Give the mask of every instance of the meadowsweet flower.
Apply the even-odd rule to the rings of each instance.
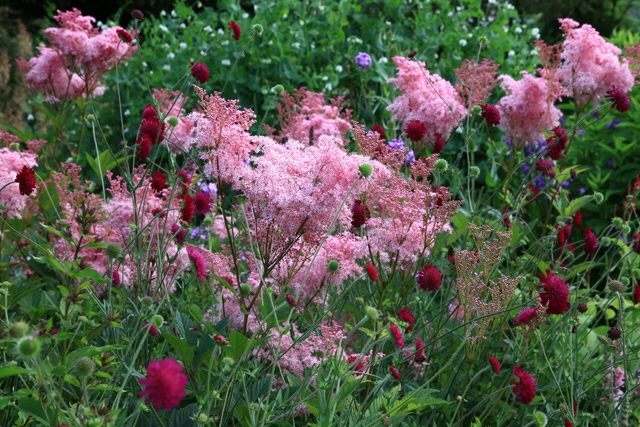
[[[497,82],[497,72],[499,65],[492,61],[485,59],[480,63],[470,60],[464,60],[460,66],[455,69],[456,77],[456,88],[461,97],[465,102],[465,106],[468,108],[485,104],[490,95],[493,88]],[[485,109],[483,105],[483,114]]]
[[[33,169],[25,165],[16,176],[15,182],[19,184],[19,189],[20,195],[30,195],[34,190],[36,186],[36,178]]]
[[[512,389],[513,392],[516,397],[517,402],[525,404],[529,404],[535,396],[536,388],[536,380],[534,376],[517,365],[513,370],[513,374],[516,378],[516,382]]]
[[[240,40],[241,36],[241,28],[239,24],[237,22],[233,21],[229,21],[228,24],[229,29],[231,29],[233,36],[233,37],[236,41]]]
[[[371,57],[368,53],[364,52],[360,52],[355,56],[354,61],[359,68],[363,69],[371,67],[372,61]]]
[[[614,368],[612,366],[611,369],[604,377],[605,387],[610,394],[609,398],[614,402],[618,402],[624,395],[625,373],[623,369],[619,367]]]
[[[594,255],[598,248],[599,244],[597,236],[590,227],[585,227],[583,231],[584,245],[584,251],[589,255]]]
[[[376,282],[379,280],[379,276],[378,272],[376,268],[373,264],[369,263],[368,262],[365,266],[365,267],[367,274],[372,281]]]
[[[409,324],[405,330],[407,333],[412,331],[414,327],[415,323],[415,318],[413,314],[408,308],[404,307],[398,311],[397,315],[398,319],[399,319]]]
[[[139,395],[152,405],[157,410],[163,409],[168,410],[176,408],[186,395],[186,387],[188,379],[184,372],[183,367],[174,360],[170,358],[151,361],[147,368],[147,376],[139,382],[143,388]]]
[[[209,80],[210,76],[208,67],[203,63],[194,63],[191,67],[191,73],[194,78],[202,84],[206,83]]]
[[[436,267],[431,264],[427,264],[422,268],[418,274],[417,279],[418,284],[420,288],[426,291],[437,291],[440,287],[442,283],[442,274],[440,270]]]
[[[582,25],[569,18],[559,19],[560,27],[564,34],[565,38],[562,44],[561,63],[556,73],[556,77],[562,84],[568,96],[572,96],[581,105],[598,100],[615,88],[616,94],[624,95],[634,86],[634,77],[629,67],[628,59],[621,59],[621,50],[601,37],[599,33],[591,26],[586,24]],[[624,103],[619,105],[625,107]]]
[[[488,360],[495,374],[497,375],[500,373],[501,369],[501,365],[500,361],[493,356],[489,354],[488,359]]]
[[[399,328],[396,324],[392,323],[390,326],[390,333],[394,341],[395,345],[399,348],[403,348],[405,344],[404,338]]]
[[[429,142],[434,140],[436,134],[440,134],[444,140],[448,140],[452,132],[467,114],[467,112],[457,91],[450,83],[443,79],[439,75],[430,73],[425,67],[425,63],[398,56],[393,58],[398,70],[398,76],[389,80],[402,92],[387,109],[393,113],[393,119],[401,121],[406,125],[410,120],[417,120],[423,123],[426,128],[423,136],[415,140],[427,139]]]
[[[543,290],[540,294],[540,298],[542,305],[546,307],[546,312],[549,314],[561,314],[566,312],[570,309],[569,294],[569,288],[566,282],[558,276],[550,272],[540,278],[541,283],[543,286]]]

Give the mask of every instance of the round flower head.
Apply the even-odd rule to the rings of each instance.
[[[359,228],[366,223],[369,218],[371,218],[371,213],[369,209],[365,203],[357,199],[355,200],[351,210],[352,214],[352,219],[351,224],[355,229]]]
[[[231,30],[233,34],[233,38],[237,41],[240,40],[241,34],[241,28],[237,22],[233,21],[228,21],[228,26]]]
[[[417,281],[421,289],[428,291],[436,291],[440,288],[442,281],[442,274],[439,269],[431,264],[426,264],[418,274]]]
[[[405,343],[402,333],[399,328],[396,324],[392,323],[390,326],[390,332],[394,340],[395,344],[398,348],[403,348]]]
[[[196,80],[202,84],[206,83],[209,80],[210,76],[208,67],[202,63],[194,63],[191,68],[191,74]]]
[[[569,294],[569,288],[566,282],[558,276],[552,273],[549,273],[545,276],[541,277],[541,282],[543,285],[543,292],[540,293],[540,297],[542,305],[547,307],[547,314],[561,314],[566,312],[570,309]]]
[[[627,93],[616,87],[611,88],[606,94],[606,98],[610,100],[615,108],[620,112],[626,112],[630,107],[630,99]]]
[[[36,186],[36,182],[35,175],[33,169],[25,165],[16,176],[15,182],[19,183],[19,191],[21,195],[30,195],[34,190]]]
[[[495,105],[491,104],[486,104],[481,107],[483,117],[488,126],[496,126],[500,124],[500,113],[498,109]]]
[[[371,280],[375,282],[378,281],[379,277],[378,271],[374,265],[370,263],[367,263],[365,267],[368,275]]]
[[[362,69],[364,69],[370,67],[372,63],[372,60],[369,54],[365,52],[360,52],[355,56],[354,60],[358,67]]]
[[[585,227],[583,231],[584,243],[584,251],[589,255],[595,254],[598,248],[599,244],[597,236],[589,227]]]
[[[420,363],[424,362],[426,358],[425,355],[425,349],[424,344],[420,338],[416,338],[415,348],[416,346],[414,362],[419,363]]]
[[[406,332],[411,332],[413,329],[415,322],[415,318],[413,314],[408,308],[404,307],[402,309],[398,311],[397,316],[399,319],[407,323],[408,323],[408,325],[406,329]]]
[[[163,409],[168,410],[177,407],[186,394],[185,388],[188,382],[188,378],[184,372],[183,367],[174,360],[170,358],[152,361],[147,368],[147,376],[143,379],[139,381],[143,388],[139,395],[153,406],[157,410]]]
[[[425,124],[419,120],[410,120],[405,124],[404,131],[409,139],[415,142],[422,140],[425,136],[427,132],[427,128]]]
[[[536,380],[534,376],[517,365],[513,370],[513,375],[517,378],[516,383],[513,387],[512,391],[516,397],[517,402],[525,404],[529,404],[535,396],[536,388]]]
[[[153,190],[157,192],[161,192],[162,190],[166,188],[166,178],[164,174],[160,171],[155,171],[151,176],[151,183],[150,185]]]
[[[531,323],[538,313],[537,309],[533,307],[527,307],[520,312],[514,319],[514,326],[529,325],[527,324]]]

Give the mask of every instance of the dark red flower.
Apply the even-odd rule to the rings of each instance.
[[[292,307],[296,307],[296,302],[295,297],[291,294],[287,294],[286,297],[287,303]]]
[[[202,63],[194,63],[191,68],[191,74],[196,80],[202,84],[206,83],[209,80],[210,76],[208,67]]]
[[[565,225],[557,228],[557,243],[560,248],[564,247],[566,243],[570,237],[572,232],[571,227],[567,224]]]
[[[240,40],[241,34],[241,28],[237,22],[233,21],[228,21],[228,26],[231,30],[233,34],[233,38],[236,40]]]
[[[584,252],[590,255],[594,255],[598,249],[599,243],[597,236],[589,227],[585,227],[583,232],[584,242]]]
[[[614,86],[614,87],[607,92],[606,97],[611,101],[613,106],[620,112],[626,112],[630,107],[630,100],[628,94],[622,90]]]
[[[399,369],[393,365],[390,365],[389,367],[389,371],[394,378],[399,381],[401,380],[401,375]]]
[[[607,334],[610,339],[614,341],[619,339],[621,337],[621,333],[619,329],[617,327],[613,327],[609,329]]]
[[[415,357],[414,359],[416,363],[421,363],[425,361],[426,360],[425,353],[425,348],[423,343],[421,339],[416,337],[416,341],[415,345],[416,349],[415,353]]]
[[[498,109],[495,105],[487,104],[481,107],[482,111],[482,115],[487,125],[492,126],[496,126],[500,124],[500,113]]]
[[[352,365],[354,365],[353,370],[357,372],[363,372],[366,368],[366,362],[365,358],[359,355],[356,354],[352,354],[347,357],[347,362]]]
[[[137,153],[137,158],[140,160],[144,160],[150,155],[152,148],[153,144],[151,139],[148,135],[144,134],[140,134],[136,142],[138,146]]]
[[[149,403],[157,410],[164,409],[168,410],[177,407],[181,401],[186,395],[186,387],[188,379],[184,371],[183,367],[174,360],[170,358],[151,361],[147,368],[147,376],[139,382],[143,388],[139,396],[144,398]]]
[[[433,144],[433,150],[435,154],[440,154],[443,149],[446,143],[446,142],[442,136],[438,133],[436,133],[434,137],[435,137],[435,140]]]
[[[580,227],[583,221],[583,215],[581,211],[579,211],[575,213],[572,218],[573,224],[576,227]]]
[[[157,112],[155,108],[152,104],[147,104],[144,108],[142,114],[143,120],[146,119],[154,119],[158,120],[159,118]]]
[[[124,29],[120,28],[119,27],[116,31],[117,34],[122,41],[126,43],[131,44],[133,40],[131,34]]]
[[[574,427],[574,425],[568,418],[564,418],[563,421],[565,427]]]
[[[553,135],[547,138],[547,155],[552,159],[557,160],[563,156],[568,142],[569,140],[569,136],[565,129],[556,126],[553,130]]]
[[[143,20],[144,18],[144,14],[141,10],[137,9],[133,9],[131,12],[131,15],[134,19],[139,20]]]
[[[367,220],[371,217],[371,213],[369,209],[365,203],[359,200],[355,200],[352,209],[352,221],[351,223],[354,228],[358,228],[365,224]]]
[[[165,125],[157,118],[146,118],[142,120],[140,127],[140,133],[149,137],[154,144],[164,139],[164,131]]]
[[[536,388],[536,381],[535,377],[518,366],[513,368],[513,375],[517,377],[517,381],[512,390],[518,403],[529,404],[535,396]]]
[[[181,169],[176,172],[176,175],[182,180],[181,185],[183,191],[187,191],[192,182],[192,178],[190,174],[184,170]]]
[[[543,306],[547,307],[546,313],[550,314],[561,314],[566,312],[570,309],[569,294],[569,288],[566,282],[558,276],[552,273],[548,272],[546,276],[542,276],[540,279],[543,286],[543,292],[540,293],[540,298]]]
[[[413,314],[408,308],[404,307],[398,311],[397,316],[399,319],[407,323],[408,323],[408,327],[404,330],[407,332],[411,332],[412,331],[415,324],[415,319]]]
[[[383,141],[386,139],[386,134],[384,128],[379,124],[374,124],[371,129],[372,131],[377,133]]]
[[[220,345],[224,346],[229,344],[229,342],[224,336],[220,335],[213,335],[213,339]]]
[[[418,284],[420,288],[426,291],[437,291],[440,287],[442,283],[442,274],[440,270],[436,267],[431,264],[427,264],[422,268],[418,274],[417,279]]]
[[[117,270],[113,270],[112,273],[112,286],[117,288],[118,287],[121,285],[121,277],[118,271]]]
[[[155,171],[151,176],[151,181],[150,185],[153,190],[157,192],[161,192],[162,190],[166,188],[166,178],[164,174],[160,171]]]
[[[634,304],[639,304],[640,302],[640,284],[636,284],[634,288],[634,291],[632,299]]]
[[[377,282],[379,278],[379,276],[378,272],[376,268],[373,264],[369,263],[365,264],[365,268],[369,277],[372,281]]]
[[[547,159],[541,159],[536,162],[536,169],[540,171],[544,175],[551,177],[552,177],[556,176],[553,170],[555,166],[555,162],[553,160]]]
[[[489,363],[490,363],[493,370],[496,375],[498,375],[500,373],[501,369],[501,365],[500,361],[493,356],[489,354],[488,359]]]
[[[145,323],[144,328],[147,329],[148,333],[153,336],[158,336],[160,333],[157,327],[158,326],[146,324]]]
[[[202,191],[198,191],[195,196],[194,202],[195,206],[195,212],[198,214],[205,215],[210,212],[211,208],[212,201],[211,196],[209,193]]]
[[[181,227],[177,224],[173,224],[171,228],[171,232],[174,236],[175,239],[178,244],[182,244],[184,241],[186,237],[186,231]]]
[[[25,165],[16,175],[15,182],[19,184],[19,191],[21,195],[30,195],[34,190],[36,186],[36,178],[35,173],[33,169]]]
[[[182,220],[188,224],[192,221],[195,210],[195,202],[192,196],[188,194],[184,194],[182,198],[183,202],[181,212],[181,216]]]
[[[404,338],[399,328],[396,324],[392,323],[390,326],[390,332],[394,340],[395,344],[398,348],[403,348],[405,344]]]
[[[528,325],[538,314],[537,308],[532,307],[527,307],[522,310],[514,319],[514,326]]]
[[[405,125],[404,131],[409,139],[416,142],[422,140],[425,136],[427,131],[427,127],[422,121],[413,119],[415,120],[409,120]]]

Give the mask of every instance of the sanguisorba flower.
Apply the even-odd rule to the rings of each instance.
[[[188,379],[182,366],[173,359],[167,358],[165,359],[151,361],[147,368],[147,376],[139,382],[143,388],[139,396],[143,398],[157,410],[163,409],[168,410],[172,409],[178,406],[181,401],[186,395],[186,387]]]
[[[33,169],[25,165],[17,174],[16,177],[15,182],[19,184],[19,191],[21,195],[30,195],[34,190],[36,186],[36,182],[35,173]]]
[[[415,348],[416,347],[415,353],[415,357],[414,359],[416,363],[421,363],[425,361],[426,360],[425,353],[425,349],[424,344],[420,338],[416,338]]]
[[[191,74],[196,80],[202,84],[206,83],[209,80],[210,76],[208,67],[204,64],[199,62],[193,64],[191,68]]]
[[[190,259],[193,263],[195,268],[196,274],[199,280],[204,281],[206,278],[208,272],[207,265],[204,255],[196,248],[191,246],[187,246],[187,253]]]
[[[352,207],[352,219],[351,224],[354,228],[358,229],[367,222],[367,220],[371,218],[371,213],[367,205],[363,202],[357,199],[354,203]]]
[[[398,311],[397,316],[399,319],[407,323],[408,323],[408,325],[406,329],[406,332],[410,332],[412,331],[415,324],[415,318],[413,314],[408,308],[404,307]]]
[[[590,228],[585,226],[583,231],[584,243],[584,251],[589,255],[594,255],[598,248],[599,244],[597,236]]]
[[[484,104],[481,108],[482,115],[487,125],[492,126],[496,126],[500,124],[500,113],[498,109],[495,105],[491,104]]]
[[[501,369],[501,364],[499,360],[493,356],[489,354],[488,359],[488,360],[495,374],[497,375],[500,373]]]
[[[233,38],[237,41],[240,40],[241,36],[241,28],[239,24],[237,22],[233,21],[228,21],[228,26],[231,30],[233,34]]]
[[[368,262],[365,266],[366,271],[369,277],[372,281],[377,282],[379,278],[379,276],[378,272],[376,268],[373,264],[369,263]]]
[[[630,100],[628,94],[622,90],[614,87],[607,92],[606,97],[611,101],[613,106],[620,112],[626,112],[630,107]]]
[[[395,344],[398,348],[403,348],[405,343],[402,333],[399,328],[396,324],[392,323],[390,326],[390,332],[394,340]]]
[[[437,291],[440,287],[442,283],[442,274],[440,270],[436,267],[431,264],[427,264],[422,268],[418,274],[417,279],[418,284],[420,288],[426,291]]]
[[[389,367],[389,371],[392,376],[397,380],[400,381],[401,379],[401,375],[399,369],[393,365],[390,365]]]
[[[536,388],[536,380],[534,376],[517,365],[513,370],[513,374],[516,378],[516,383],[512,389],[518,403],[529,404],[535,396]]]
[[[406,122],[404,129],[405,133],[409,139],[415,142],[421,141],[425,136],[427,132],[427,127],[423,122],[419,120],[414,119]]]
[[[548,272],[546,276],[542,276],[540,279],[543,286],[543,290],[540,294],[541,304],[547,308],[547,314],[561,314],[566,312],[570,309],[569,294],[569,288],[567,283],[561,278],[555,274]]]
[[[516,316],[513,323],[516,327],[529,324],[535,319],[538,314],[538,310],[533,307],[528,307],[519,312]]]

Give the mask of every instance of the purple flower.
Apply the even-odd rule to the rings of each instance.
[[[522,168],[522,173],[525,174],[525,175],[529,173],[531,169],[531,166],[527,164],[523,164],[521,170]]]
[[[543,190],[546,186],[546,181],[544,176],[542,175],[538,175],[533,181],[533,185],[535,185],[538,189]]]
[[[578,128],[576,131],[576,135],[580,136],[584,136],[585,132],[586,131],[582,128]]]
[[[513,146],[513,144],[511,138],[508,136],[504,136],[503,140],[505,144],[508,148],[512,148]]]
[[[203,227],[195,227],[191,230],[190,235],[190,239],[194,240],[196,239],[207,240],[208,236],[207,233],[207,229]]]
[[[570,178],[560,183],[560,187],[564,188],[568,188],[573,181],[574,180]]]
[[[608,159],[605,163],[608,168],[614,168],[615,166],[615,161],[612,159]]]
[[[585,194],[586,192],[586,188],[584,187],[580,187],[578,191],[579,191],[580,194]]]
[[[610,129],[615,127],[623,121],[620,118],[616,117],[611,121],[606,124],[606,128]]]
[[[214,183],[208,183],[202,180],[198,182],[198,184],[201,190],[206,193],[213,196],[213,195],[217,194],[217,185]]]
[[[416,160],[413,150],[409,150],[411,151],[408,151],[405,157],[404,165],[412,165]]]
[[[355,56],[354,60],[358,67],[362,69],[363,69],[367,68],[371,66],[372,62],[371,56],[368,53],[364,52],[360,52]]]
[[[404,147],[404,142],[401,136],[398,136],[398,137],[389,141],[388,142],[389,147],[393,149],[399,149]]]

